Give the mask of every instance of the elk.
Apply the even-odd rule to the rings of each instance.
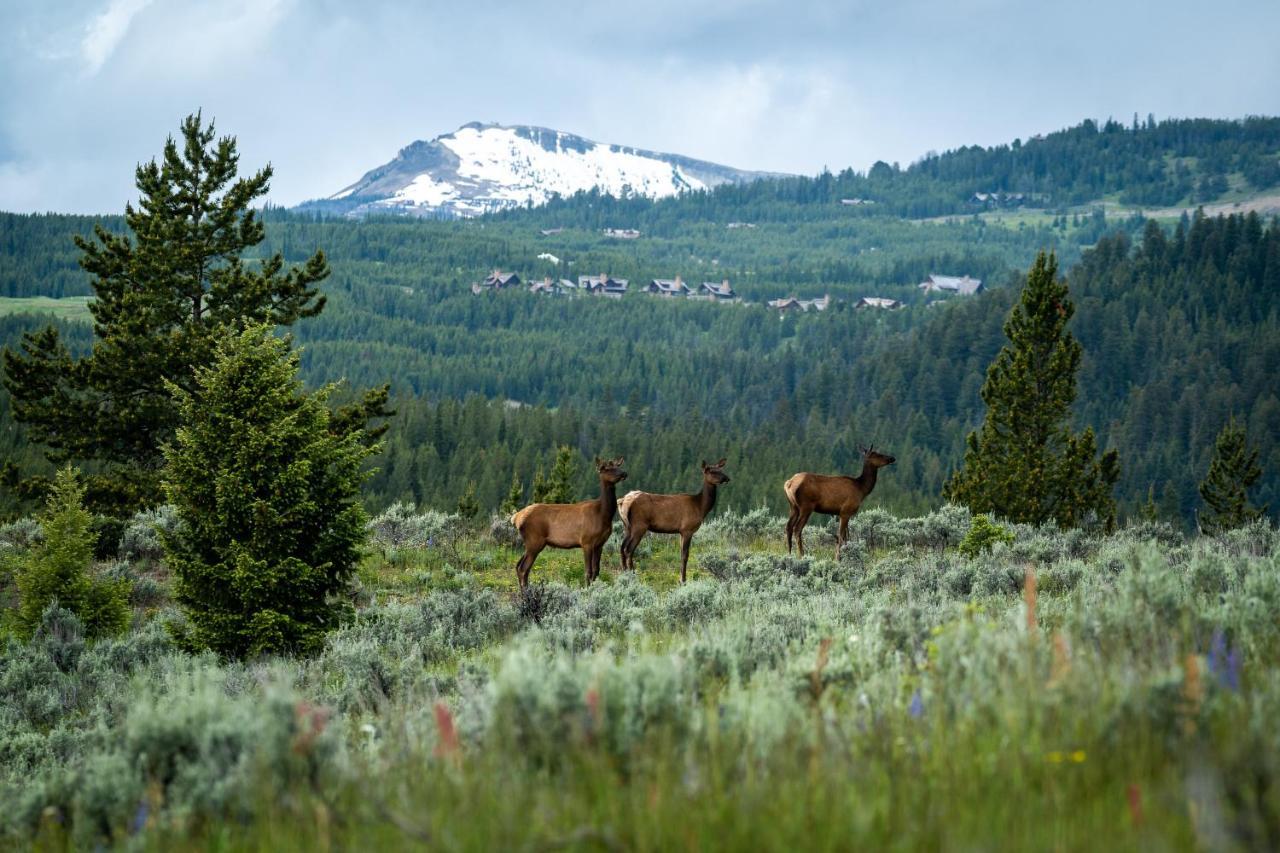
[[[722,472],[726,461],[722,458],[712,466],[702,461],[703,487],[699,493],[689,494],[657,495],[638,491],[629,492],[620,502],[619,513],[623,523],[625,534],[621,549],[622,567],[635,570],[634,553],[647,532],[681,534],[681,584],[686,581],[688,559],[691,539],[715,505],[718,486],[729,482],[730,478]]]
[[[524,553],[515,567],[521,591],[527,588],[530,571],[540,552],[546,547],[565,549],[579,548],[583,549],[587,584],[599,576],[601,554],[605,543],[611,535],[613,519],[617,508],[616,484],[628,477],[622,468],[624,458],[607,461],[595,460],[600,482],[600,495],[598,499],[569,504],[531,504],[512,514],[511,521],[519,533],[524,545]]]
[[[791,509],[786,528],[788,553],[792,551],[792,536],[796,539],[800,556],[804,556],[803,530],[813,512],[839,516],[840,522],[835,551],[837,559],[841,548],[847,540],[849,519],[857,513],[862,503],[875,487],[879,469],[895,462],[895,458],[875,451],[873,447],[865,447],[861,449],[864,465],[859,477],[822,475],[804,472],[795,474],[784,483],[784,490]]]

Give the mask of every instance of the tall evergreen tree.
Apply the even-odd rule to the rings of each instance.
[[[546,494],[545,501],[551,503],[568,503],[574,501],[578,466],[575,452],[570,446],[560,446],[552,469],[549,478],[549,486]]]
[[[968,506],[974,513],[992,513],[1016,522],[1041,523],[1052,520],[1064,527],[1091,522],[1114,523],[1115,507],[1112,490],[1119,474],[1118,454],[1113,449],[1098,457],[1093,429],[1074,435],[1069,426],[1070,408],[1076,396],[1076,376],[1083,350],[1066,327],[1074,312],[1066,283],[1058,278],[1055,256],[1041,252],[1030,271],[1020,297],[1003,326],[1008,341],[991,365],[980,394],[988,409],[982,427],[968,436],[963,466],[947,482],[942,493],[947,499]]]
[[[1260,478],[1262,471],[1258,463],[1258,451],[1249,449],[1245,426],[1237,422],[1233,415],[1217,435],[1212,459],[1204,480],[1199,484],[1199,492],[1209,510],[1198,518],[1203,533],[1214,533],[1243,526],[1265,515],[1267,507],[1254,507],[1249,501],[1247,492]]]
[[[195,367],[209,363],[218,338],[252,324],[288,325],[321,312],[326,300],[314,286],[330,273],[323,251],[318,251],[303,265],[286,269],[281,254],[249,261],[242,256],[265,239],[264,225],[250,205],[267,193],[272,171],[270,165],[248,177],[237,178],[239,156],[234,137],[215,138],[214,123],[204,125],[198,112],[182,121],[180,139],[168,138],[161,158],[137,167],[138,205],[126,204],[125,221],[132,235],[118,236],[96,225],[93,239],[75,238],[82,268],[92,276],[95,341],[90,356],[74,360],[54,327],[24,337],[21,354],[5,350],[5,383],[13,398],[13,417],[26,425],[33,440],[46,446],[49,459],[92,462],[88,500],[99,509],[120,513],[160,501],[161,445],[172,438],[179,414],[167,384],[189,392],[195,388]],[[370,415],[385,414],[386,390],[377,390],[343,411],[336,429],[362,428]]]
[[[184,524],[164,540],[168,564],[177,577],[176,598],[187,612],[191,628],[183,637],[191,647],[212,649],[227,657],[315,649],[326,630],[336,625],[345,610],[336,599],[356,568],[365,536],[365,514],[359,502],[363,461],[378,448],[365,446],[358,433],[335,434],[326,400],[333,386],[305,394],[297,377],[299,356],[290,350],[290,340],[273,337],[266,323],[229,336],[217,345],[211,366],[196,368],[193,391],[170,384],[181,418],[173,443],[166,445],[166,493]]]
[[[504,516],[510,516],[524,505],[524,488],[517,474],[513,472],[511,484],[507,494],[499,508],[499,512]]]

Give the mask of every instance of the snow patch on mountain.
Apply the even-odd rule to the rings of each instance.
[[[557,195],[566,196],[592,188],[617,197],[643,196],[656,199],[710,188],[725,182],[743,182],[767,176],[680,156],[594,142],[575,135],[539,127],[470,124],[428,142],[418,141],[403,149],[393,161],[369,172],[353,184],[325,199],[303,205],[359,216],[382,210],[429,216],[467,216],[514,207],[543,204]]]

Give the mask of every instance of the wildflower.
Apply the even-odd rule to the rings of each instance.
[[[1059,751],[1051,751],[1046,756],[1047,760],[1054,764],[1062,763],[1064,759],[1063,753]]]
[[[912,717],[918,719],[923,716],[924,710],[924,705],[921,692],[918,688],[913,695],[908,710]]]
[[[360,726],[360,731],[371,741],[377,738],[377,728],[371,723],[366,722]]]
[[[1132,783],[1128,786],[1127,793],[1127,799],[1131,821],[1134,826],[1140,826],[1143,822],[1143,813],[1141,799],[1141,792],[1139,787],[1136,783]]]
[[[327,708],[304,701],[300,701],[295,704],[294,712],[296,733],[291,747],[295,753],[301,755],[309,753],[315,741],[324,730],[331,714]]]
[[[1075,750],[1070,754],[1070,758],[1073,763],[1083,763],[1086,759],[1086,752],[1083,750]]]
[[[436,757],[448,757],[456,762],[460,751],[460,742],[457,734],[452,715],[447,705],[443,702],[437,702],[434,707],[434,712],[439,738],[435,751]]]
[[[851,644],[855,644],[859,642],[860,638],[857,633],[849,634],[848,641]]]
[[[1238,650],[1234,648],[1228,649],[1223,630],[1219,627],[1214,633],[1206,660],[1207,667],[1210,673],[1215,676],[1219,684],[1233,691],[1238,691],[1239,687],[1240,661]]]
[[[136,812],[130,824],[130,833],[135,834],[139,833],[146,827],[150,809],[147,801],[144,799],[139,802]]]

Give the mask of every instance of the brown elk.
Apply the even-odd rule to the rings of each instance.
[[[620,457],[610,461],[595,460],[600,482],[600,495],[598,499],[570,504],[531,504],[513,514],[511,521],[520,534],[525,550],[516,567],[519,585],[522,590],[527,588],[530,571],[540,552],[546,547],[565,549],[579,548],[583,550],[588,585],[599,576],[602,550],[612,531],[612,524],[617,507],[616,484],[627,477],[622,467],[624,460]]]
[[[857,513],[862,503],[875,487],[879,469],[895,462],[894,457],[877,452],[871,447],[861,448],[863,457],[863,466],[859,477],[822,475],[810,473],[798,473],[785,482],[784,489],[791,509],[786,528],[788,553],[791,552],[793,534],[797,542],[800,556],[804,555],[802,532],[813,512],[839,516],[840,522],[836,545],[836,558],[847,539],[849,519]]]
[[[691,538],[715,505],[718,486],[729,482],[730,478],[722,472],[726,461],[722,459],[712,466],[702,461],[703,487],[699,493],[691,494],[657,495],[638,491],[629,492],[620,502],[619,513],[626,533],[621,548],[622,567],[635,570],[634,553],[647,532],[681,534],[681,583],[685,583]]]

